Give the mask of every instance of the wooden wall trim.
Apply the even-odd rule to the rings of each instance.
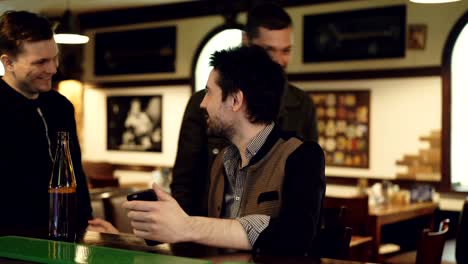
[[[416,77],[439,76],[441,75],[441,67],[437,66],[429,66],[427,67],[419,67],[407,68],[389,69],[369,70],[349,71],[327,72],[301,73],[294,73],[288,74],[288,81],[306,81],[329,80],[347,80],[368,79],[391,78],[403,78]]]
[[[141,23],[179,19],[215,15],[221,15],[224,17],[235,17],[236,14],[248,10],[257,4],[266,1],[254,0],[221,1],[211,0],[205,0],[201,1],[191,1],[180,3],[139,7],[93,12],[84,12],[78,15],[82,29],[87,29],[107,27]],[[279,0],[272,1],[283,7],[294,6],[309,5],[338,2],[355,1],[355,0]]]
[[[349,80],[368,79],[391,78],[427,77],[428,76],[441,76],[441,67],[435,66],[429,67],[406,68],[398,69],[365,70],[357,71],[322,72],[293,73],[288,74],[288,81],[318,81]],[[132,87],[155,86],[187,85],[193,86],[192,78],[167,78],[169,79],[126,81],[87,81],[86,83],[90,84],[98,88],[113,88]]]
[[[326,176],[326,183],[335,185],[352,186],[357,186],[359,178],[364,178],[368,180],[368,185],[369,187],[376,183],[384,181],[389,181],[394,184],[398,184],[402,189],[411,189],[414,185],[419,184],[427,184],[433,186],[437,190],[435,191],[441,192],[445,195],[456,198],[464,198],[468,193],[466,190],[462,191],[461,190],[457,191],[449,190],[442,188],[440,182],[424,181],[417,180],[397,179],[372,178],[358,177],[350,177],[330,176]]]
[[[176,79],[172,79],[150,80],[128,81],[91,81],[85,82],[97,88],[113,88],[134,87],[157,86],[167,86],[186,85],[190,85],[190,78],[180,78]]]

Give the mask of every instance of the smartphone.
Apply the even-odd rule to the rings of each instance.
[[[133,193],[127,195],[127,200],[130,201],[134,200],[151,201],[156,201],[158,200],[156,194],[153,189],[149,189],[145,190]]]
[[[148,189],[146,190],[145,190],[133,193],[127,195],[127,200],[130,201],[136,200],[149,201],[158,201],[157,196],[153,189]],[[145,239],[146,244],[149,246],[154,246],[161,243],[159,241],[149,240]]]

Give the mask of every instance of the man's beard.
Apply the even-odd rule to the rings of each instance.
[[[221,122],[219,118],[211,118],[207,116],[206,120],[207,130],[207,134],[213,136],[221,137],[225,138],[229,140],[231,139],[233,134],[234,134],[234,128],[232,124],[228,124]]]

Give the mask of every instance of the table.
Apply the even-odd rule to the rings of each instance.
[[[16,248],[21,247],[20,254],[26,255],[22,261],[13,261],[17,263],[31,263],[29,261],[34,261],[38,254],[45,258],[46,262],[55,263],[64,263],[58,257],[64,256],[72,263],[78,259],[80,263],[185,263],[195,264],[214,263],[226,263],[230,262],[243,263],[251,262],[260,263],[302,263],[349,264],[358,264],[363,262],[357,262],[328,259],[321,259],[313,257],[285,257],[261,256],[255,257],[248,252],[236,252],[228,250],[208,247],[191,243],[169,244],[160,244],[154,247],[146,246],[144,241],[131,234],[119,234],[119,235],[100,233],[88,231],[84,234],[79,243],[72,243],[58,242],[50,240],[40,240],[23,237],[14,237],[10,236],[0,237],[0,263],[11,262],[11,248]],[[110,258],[111,256],[113,261],[107,262]],[[173,256],[182,257],[177,259]]]
[[[370,234],[373,238],[372,253],[372,260],[377,261],[381,261],[379,254],[378,255],[381,239],[381,231],[383,226],[385,225],[399,222],[412,219],[425,217],[427,219],[427,223],[432,224],[435,210],[438,208],[438,204],[431,202],[422,202],[424,203],[401,204],[391,204],[384,206],[369,206],[369,230]]]

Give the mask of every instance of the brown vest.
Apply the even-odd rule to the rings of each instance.
[[[240,216],[255,214],[262,214],[276,217],[279,213],[282,202],[282,191],[286,161],[290,154],[296,150],[303,142],[296,138],[291,138],[287,140],[279,139],[266,155],[256,163],[248,167],[241,205],[240,212]],[[220,218],[224,197],[225,172],[223,164],[223,155],[218,155],[213,164],[211,172],[211,179],[209,191],[208,208],[208,213],[209,217],[213,217]]]

